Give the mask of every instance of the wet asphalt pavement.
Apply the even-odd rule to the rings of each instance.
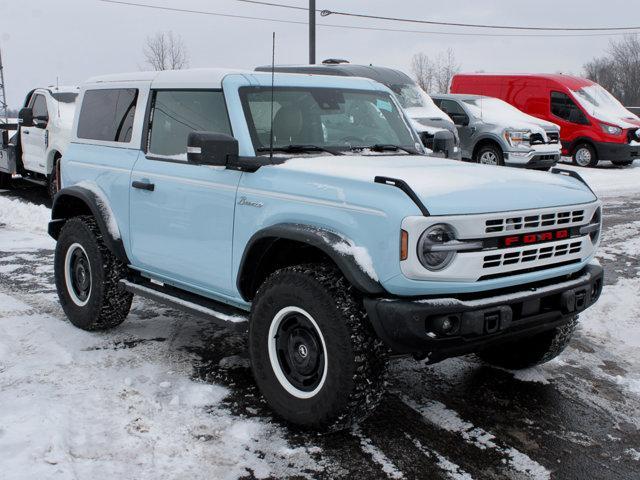
[[[519,479],[540,478],[576,479],[640,479],[640,416],[640,399],[621,388],[614,378],[628,373],[629,365],[579,333],[558,363],[546,368],[540,377],[521,378],[511,372],[489,367],[472,357],[453,359],[431,366],[409,359],[394,359],[389,370],[389,392],[374,415],[354,431],[322,436],[286,427],[291,446],[317,447],[317,461],[325,469],[323,474],[307,472],[312,477],[362,479],[393,478]],[[194,378],[227,386],[233,393],[224,400],[233,415],[265,418],[278,423],[256,389],[250,372],[246,343],[242,333],[190,317],[145,300],[136,299],[131,315],[150,321],[159,316],[180,316],[191,322],[200,341],[191,346],[181,347],[173,353],[192,357]],[[0,265],[16,265],[11,273],[0,273],[0,286],[7,291],[40,293],[51,301],[39,301],[39,308],[63,318],[55,300],[52,267],[53,251],[39,250],[21,256],[0,251]],[[624,243],[625,226],[640,221],[640,198],[627,197],[606,200],[604,240],[609,236]],[[637,277],[640,270],[640,252],[619,251],[609,256],[605,247],[601,260],[606,272],[606,284],[612,285],[622,278]],[[44,190],[20,183],[13,190],[1,194],[37,204],[49,204]],[[135,349],[142,343],[167,342],[165,337],[133,338],[113,343],[112,349]],[[629,236],[638,236],[639,228],[627,231]],[[249,470],[245,478],[254,478]]]

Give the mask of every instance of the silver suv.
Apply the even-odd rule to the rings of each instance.
[[[471,160],[477,163],[493,165],[505,165],[543,170],[547,170],[558,162],[561,155],[560,130],[557,125],[528,115],[509,104],[497,98],[474,95],[431,95],[437,106],[451,117],[458,129],[463,159]]]

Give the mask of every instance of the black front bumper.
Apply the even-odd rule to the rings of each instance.
[[[455,298],[427,298],[421,299],[365,298],[365,308],[377,334],[395,353],[427,356],[432,361],[479,351],[489,345],[533,335],[566,323],[597,300],[602,290],[603,280],[603,270],[600,266],[590,265],[572,276],[509,290],[495,291],[473,296],[468,295]]]
[[[640,158],[640,146],[635,146],[624,143],[594,142],[599,159],[613,161],[613,162],[620,161],[631,161]]]

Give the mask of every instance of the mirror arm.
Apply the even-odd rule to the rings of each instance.
[[[266,156],[237,156],[228,156],[227,161],[227,168],[233,170],[241,171],[251,173],[256,172],[260,167],[271,165],[278,165],[283,163],[289,158],[283,157],[278,157],[270,158]]]

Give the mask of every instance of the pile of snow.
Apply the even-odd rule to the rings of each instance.
[[[51,215],[51,210],[43,205],[36,205],[24,202],[16,199],[0,196],[0,227],[18,229],[25,232],[46,234]]]

